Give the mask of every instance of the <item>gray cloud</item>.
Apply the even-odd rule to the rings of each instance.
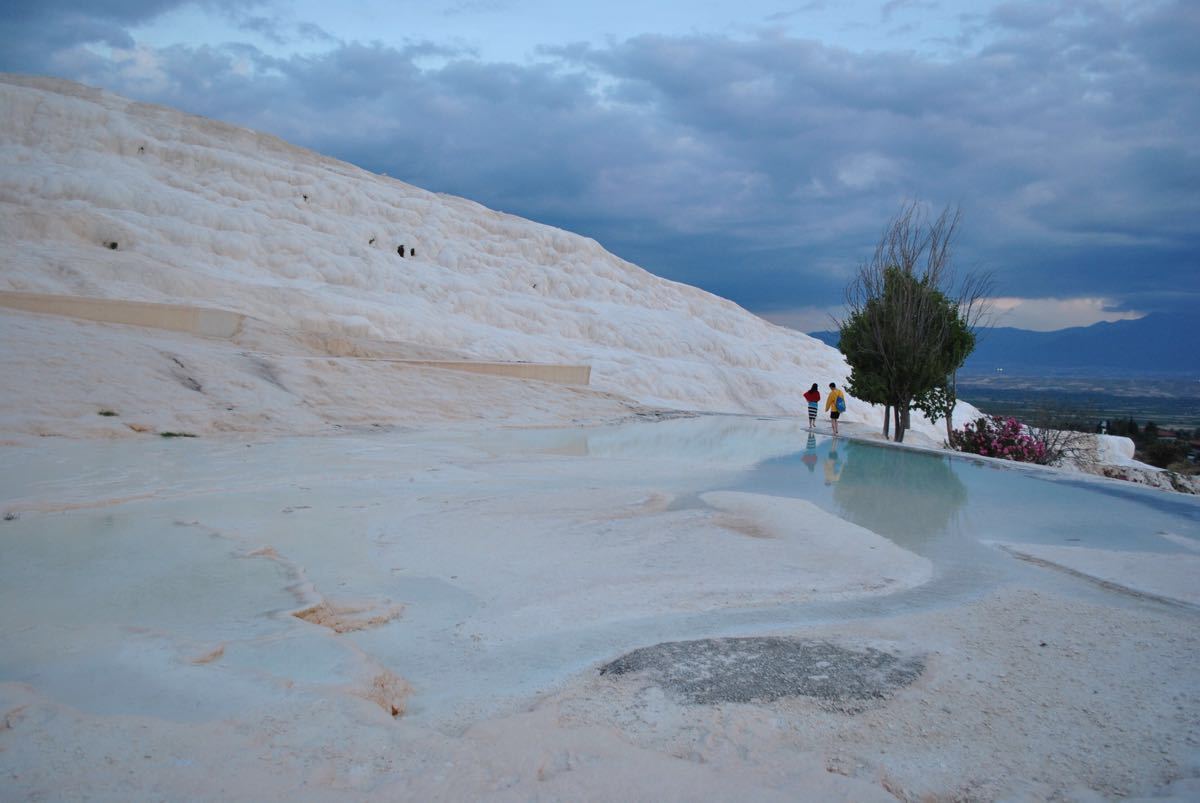
[[[87,31],[34,38],[17,69],[56,74],[264,130],[371,169],[596,237],[612,250],[658,273],[702,286],[759,310],[836,304],[849,269],[868,255],[880,228],[905,198],[962,204],[966,219],[958,252],[961,265],[995,269],[1001,295],[1104,295],[1128,307],[1196,300],[1200,235],[1200,154],[1194,146],[1200,108],[1194,89],[1200,69],[1185,32],[1200,29],[1195,8],[1181,2],[1137,5],[1012,3],[996,9],[973,36],[986,32],[987,47],[951,61],[932,61],[910,53],[854,53],[770,32],[750,40],[711,36],[641,36],[601,48],[582,45],[543,48],[538,64],[484,64],[473,53],[436,44],[336,43],[320,54],[276,59],[248,45],[202,48],[177,46],[156,51],[158,80],[74,48]],[[175,3],[131,3],[122,20],[162,12]],[[123,35],[111,15],[108,37]],[[4,27],[0,45],[13,45]]]
[[[823,10],[829,6],[828,0],[810,0],[797,6],[787,8],[773,13],[766,16],[764,21],[768,23],[776,23],[785,22],[794,18],[802,16],[810,12]]]
[[[0,69],[17,72],[42,73],[71,77],[81,64],[90,60],[88,54],[80,52],[80,46],[100,43],[114,48],[129,49],[136,45],[128,29],[149,22],[166,13],[188,6],[197,6],[237,19],[257,20],[258,26],[268,26],[267,18],[251,18],[250,11],[267,0],[35,0],[0,0]]]
[[[512,0],[460,0],[451,5],[441,13],[445,16],[456,16],[483,13],[500,13],[512,8]]]
[[[239,27],[243,30],[255,33],[276,44],[281,45],[288,43],[292,38],[289,34],[288,28],[277,19],[263,16],[248,16],[239,21]]]
[[[1063,13],[1064,9],[1060,4],[1039,0],[1033,3],[1026,0],[1022,2],[1008,2],[995,7],[989,14],[991,21],[1001,26],[1024,31],[1035,31],[1051,23]]]
[[[890,20],[897,12],[918,11],[938,8],[940,4],[937,2],[932,2],[928,0],[888,0],[881,8],[881,13],[882,19],[886,22]]]
[[[335,37],[319,26],[313,23],[301,22],[296,27],[296,34],[298,38],[309,41],[318,42],[324,42],[331,45],[337,42]]]
[[[133,24],[153,18],[169,10],[189,4],[189,0],[120,0],[116,2],[99,3],[88,0],[39,0],[33,3],[26,0],[0,0],[0,14],[6,20],[59,19],[66,16],[82,16],[124,24]]]
[[[35,0],[0,0],[0,18],[14,24],[25,25],[30,23],[49,22],[53,28],[61,20],[79,19],[128,26],[150,21],[167,12],[186,6],[196,6],[220,13],[239,15],[264,4],[267,0]]]

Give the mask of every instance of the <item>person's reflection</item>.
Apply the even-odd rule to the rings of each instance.
[[[801,459],[803,463],[808,469],[810,473],[814,473],[818,460],[817,454],[816,450],[817,446],[815,434],[809,433],[808,435],[804,454]]]
[[[834,485],[840,479],[843,468],[843,464],[837,449],[831,444],[824,465],[824,481],[826,486]]]

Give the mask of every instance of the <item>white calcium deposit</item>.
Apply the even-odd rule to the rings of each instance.
[[[299,362],[295,357],[326,356],[321,338],[351,339],[369,354],[591,365],[591,390],[648,405],[707,411],[798,415],[805,409],[800,394],[813,383],[844,382],[849,371],[841,353],[804,334],[766,322],[729,301],[690,286],[665,280],[610,253],[593,240],[486,208],[465,199],[437,194],[295,147],[270,136],[56,80],[0,75],[0,244],[0,290],[192,305],[251,315],[253,325],[234,343],[188,343],[208,369],[206,383],[178,353],[184,384],[158,381],[173,370],[170,360],[116,339],[111,325],[28,324],[29,314],[3,311],[7,372],[38,366],[46,385],[5,391],[2,423],[15,432],[88,434],[102,423],[119,432],[120,422],[79,421],[86,407],[125,401],[144,419],[173,404],[196,409],[186,375],[205,391],[224,384],[222,399],[180,421],[196,430],[314,430],[312,405],[334,407],[322,420],[407,421],[406,399],[425,400],[444,418],[465,407],[430,389],[441,380],[398,382],[395,365]],[[305,404],[279,403],[269,420],[247,418],[243,410],[260,394],[270,410],[281,385]],[[869,406],[852,400],[844,421],[878,421]],[[94,374],[86,390],[54,378],[75,371]],[[560,418],[570,420],[577,393],[558,400]],[[255,370],[236,355],[249,349],[268,364]],[[940,440],[939,428],[914,420],[915,429]],[[138,334],[144,344],[154,345],[162,336]],[[143,399],[126,398],[130,386],[141,388]]]

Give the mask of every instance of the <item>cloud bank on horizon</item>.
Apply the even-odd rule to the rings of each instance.
[[[1200,304],[1200,91],[1200,57],[1193,45],[1200,28],[1200,6],[1190,2],[1075,0],[954,4],[901,0],[887,2],[713,3],[700,12],[679,4],[577,4],[568,11],[539,0],[451,0],[409,9],[370,1],[331,11],[309,0],[46,0],[37,5],[0,0],[0,70],[59,76],[264,131],[381,173],[594,237],[610,250],[656,273],[723,295],[769,319],[809,331],[827,328],[849,274],[869,254],[885,222],[907,198],[963,206],[957,264],[995,272],[998,323],[1045,330]]]

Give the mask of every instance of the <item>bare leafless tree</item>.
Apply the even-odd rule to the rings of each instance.
[[[1086,431],[1090,427],[1082,423],[1097,417],[1059,401],[1041,401],[1029,411],[1026,427],[1031,437],[1042,444],[1045,464],[1057,466],[1068,465],[1087,470],[1098,462],[1096,434]]]

